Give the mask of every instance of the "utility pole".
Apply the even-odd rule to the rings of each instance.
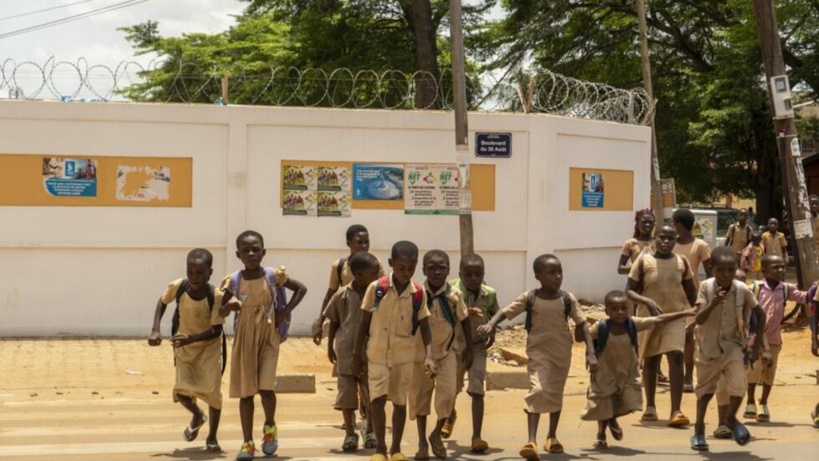
[[[450,18],[450,33],[452,52],[452,63],[455,127],[456,161],[459,171],[459,199],[460,211],[459,218],[460,240],[460,255],[474,253],[474,236],[472,216],[472,202],[470,172],[470,162],[468,142],[468,124],[466,102],[465,67],[465,58],[463,42],[462,13],[461,0],[449,0]]]
[[[637,12],[639,28],[640,50],[644,83],[644,87],[649,99],[649,114],[648,125],[651,130],[651,202],[654,213],[656,223],[662,223],[664,219],[662,192],[660,184],[660,172],[658,158],[658,146],[655,129],[654,116],[655,103],[653,95],[653,87],[651,69],[650,56],[647,39],[646,9],[644,0],[637,0]]]
[[[794,253],[800,288],[806,289],[817,280],[816,247],[812,232],[811,215],[797,135],[784,62],[774,7],[772,0],[754,0],[754,7],[769,93],[771,97],[772,111],[775,115],[774,122],[783,180],[783,187],[791,232],[791,245],[795,244]]]

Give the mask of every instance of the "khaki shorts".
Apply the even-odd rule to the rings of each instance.
[[[458,370],[458,354],[452,352],[436,362],[438,372],[434,379],[430,379],[424,371],[423,362],[416,362],[413,372],[412,385],[409,396],[409,409],[408,413],[411,420],[419,416],[430,416],[433,399],[433,391],[435,396],[435,411],[438,420],[449,417],[455,404],[456,388],[456,377]]]
[[[760,359],[754,362],[752,368],[747,371],[746,375],[748,384],[755,384],[762,383],[769,386],[773,386],[775,381],[776,371],[778,364],[778,357],[781,351],[781,345],[770,345],[770,347],[772,358],[772,364],[770,367],[766,367]]]
[[[370,401],[386,396],[394,405],[403,406],[407,404],[408,392],[412,379],[414,363],[410,362],[391,366],[369,362],[368,367],[368,381],[370,393]]]
[[[334,408],[337,410],[357,410],[359,407],[359,397],[369,405],[369,398],[368,379],[366,375],[362,377],[357,377],[352,375],[340,374],[337,381],[338,389],[338,393]]]
[[[458,369],[457,390],[458,394],[464,390],[464,377],[468,379],[466,390],[468,394],[481,396],[485,395],[485,383],[487,363],[487,349],[481,344],[476,344],[472,346],[473,354],[473,362],[471,367],[467,372],[464,368],[462,360],[458,359]]]
[[[746,389],[745,374],[742,350],[739,346],[717,358],[710,359],[702,356],[698,350],[695,359],[696,380],[695,393],[698,399],[707,394],[713,394],[717,392],[719,382],[724,380],[725,391],[728,396],[739,397],[744,396]]]

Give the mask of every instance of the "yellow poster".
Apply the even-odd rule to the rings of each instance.
[[[69,155],[30,155],[0,154],[0,169],[11,173],[0,184],[0,206],[112,206],[135,207],[192,207],[192,158],[130,157],[87,156]]]

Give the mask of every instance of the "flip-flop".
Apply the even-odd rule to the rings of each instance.
[[[757,408],[755,404],[748,404],[745,408],[743,415],[744,418],[748,419],[752,419],[756,418],[757,414]]]
[[[648,406],[641,417],[642,422],[643,421],[648,421],[650,422],[659,420],[657,415],[656,410],[654,407]]]
[[[749,432],[745,426],[741,423],[737,422],[732,431],[734,439],[738,445],[743,446],[747,444],[750,440],[751,436]]]
[[[389,459],[391,461],[407,461],[407,459],[405,455],[399,452],[397,453],[392,453]]]
[[[448,439],[451,435],[453,431],[455,423],[457,419],[457,416],[453,415],[445,422],[441,430],[441,439]]]
[[[733,433],[729,427],[725,425],[720,425],[713,431],[713,436],[718,439],[729,439],[733,438]]]
[[[473,453],[482,453],[486,452],[489,448],[488,443],[481,439],[476,439],[472,441],[470,452]]]
[[[607,449],[608,445],[606,440],[598,439],[594,441],[593,446],[594,449]]]
[[[670,382],[669,378],[663,375],[658,375],[657,380],[657,385],[662,386],[669,386]]]
[[[194,441],[198,436],[199,431],[201,428],[207,421],[207,416],[203,416],[201,423],[197,426],[193,427],[189,425],[184,429],[183,434],[183,439],[189,442]]]
[[[561,444],[556,437],[549,437],[544,444],[544,451],[545,451],[551,454],[559,454],[564,453],[564,448]]]
[[[761,409],[762,410],[757,413],[756,418],[757,422],[769,422],[770,420],[770,414],[769,409],[767,405],[761,405]]]
[[[668,422],[667,425],[670,427],[681,428],[690,425],[690,419],[684,415],[681,411],[677,411],[673,416]]]
[[[222,451],[221,446],[217,443],[206,443],[205,451],[209,452],[216,453],[221,453]]]
[[[616,428],[609,424],[609,428],[612,436],[615,440],[619,441],[622,440],[624,435],[622,427],[619,426]]]
[[[414,460],[419,461],[425,461],[430,460],[430,458],[429,453],[427,449],[419,449],[414,456]]]
[[[815,428],[819,428],[819,413],[818,415],[816,411],[812,411],[811,415],[813,419],[813,427]]]
[[[699,451],[708,451],[709,447],[707,443],[704,435],[693,435],[690,439],[691,446],[692,450]]]
[[[540,459],[538,454],[537,447],[534,443],[529,442],[531,443],[527,443],[520,449],[519,454],[521,457],[529,461],[536,461]]]
[[[683,385],[683,392],[686,393],[692,393],[694,392],[694,388],[693,384],[687,383]]]
[[[358,449],[359,438],[357,434],[351,434],[353,435],[348,435],[344,438],[342,446],[342,451],[347,453],[354,452]]]
[[[446,459],[448,455],[446,448],[443,443],[442,439],[434,439],[430,437],[429,441],[432,452],[438,459]]]

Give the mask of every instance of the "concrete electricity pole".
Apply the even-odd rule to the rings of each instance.
[[[754,7],[762,53],[772,107],[775,117],[774,122],[780,159],[780,167],[783,173],[783,183],[791,232],[791,242],[795,244],[794,252],[799,286],[805,289],[817,280],[816,253],[816,245],[812,234],[811,215],[800,150],[789,87],[780,41],[773,0],[754,0]]]
[[[645,90],[648,96],[651,113],[649,114],[648,125],[651,129],[652,140],[651,147],[651,205],[654,211],[655,220],[658,225],[664,221],[663,198],[660,183],[660,172],[658,158],[658,145],[655,131],[654,118],[654,113],[655,103],[653,95],[653,87],[651,71],[650,56],[648,47],[647,36],[646,9],[644,0],[637,0],[637,12],[639,28],[640,48],[642,64],[642,70]]]
[[[456,161],[459,170],[460,182],[460,192],[459,196],[460,210],[459,218],[460,238],[460,255],[474,253],[474,237],[472,217],[472,204],[468,140],[468,126],[466,102],[465,67],[465,61],[463,41],[462,14],[461,0],[449,0],[450,18],[450,32],[452,52],[452,70],[454,103],[455,127]]]

